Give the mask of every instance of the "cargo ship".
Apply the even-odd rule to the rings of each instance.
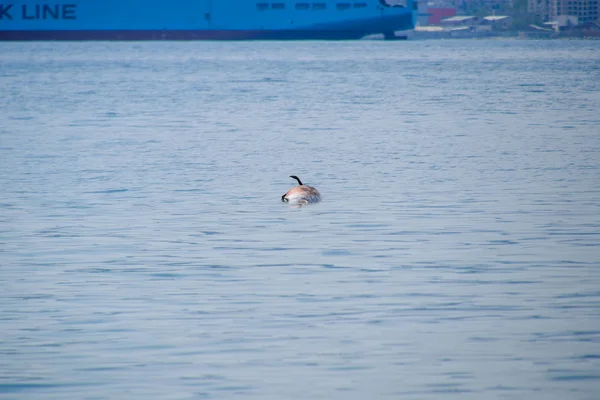
[[[395,32],[413,30],[417,14],[417,0],[373,0],[68,0],[64,1],[16,0],[0,0],[0,40],[9,41],[32,40],[258,40],[353,40],[376,34],[382,34],[389,39],[396,37]]]

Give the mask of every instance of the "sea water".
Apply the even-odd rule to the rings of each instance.
[[[600,390],[600,42],[499,40],[409,41],[394,42],[188,42],[0,43],[0,398],[5,399],[450,399],[599,399]],[[281,203],[281,195],[295,185],[294,174],[323,193],[322,203],[298,208]]]

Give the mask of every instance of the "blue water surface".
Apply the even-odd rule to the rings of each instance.
[[[240,42],[0,43],[0,399],[425,399],[599,399],[600,390],[600,41],[417,40],[396,42]],[[281,196],[296,183],[288,175],[296,175],[322,192],[323,202],[296,209],[280,202]]]

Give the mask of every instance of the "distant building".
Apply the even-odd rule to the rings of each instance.
[[[572,28],[572,35],[580,37],[600,37],[600,24],[596,22],[591,21],[587,21]]]
[[[505,30],[510,28],[512,23],[512,19],[508,16],[491,15],[484,17],[483,16],[482,25],[489,26],[491,30]]]
[[[428,0],[430,1],[424,0],[422,0],[428,2],[429,9],[430,8],[457,8],[458,5],[464,2],[464,0]]]
[[[442,20],[456,15],[456,8],[441,8],[429,7],[428,10],[429,16],[427,22],[428,25],[440,25]]]
[[[598,0],[574,0],[568,1],[562,0],[561,15],[572,15],[577,17],[580,22],[597,21],[600,16],[600,4]]]
[[[556,21],[559,16],[576,16],[579,22],[596,21],[600,18],[600,0],[528,0],[528,11],[534,14],[546,22]]]
[[[552,16],[556,16],[555,8],[551,7],[555,4],[552,0],[528,0],[528,11],[536,16],[543,21],[550,21]]]
[[[470,27],[474,26],[479,23],[478,17],[474,16],[455,16],[446,18],[441,21],[441,25],[445,27],[451,28],[464,27]]]
[[[415,37],[424,38],[464,38],[509,36],[512,25],[512,17],[503,15],[491,15],[484,17],[479,17],[471,15],[455,15],[438,20],[440,11],[430,9],[429,17],[433,17],[430,21],[435,24],[423,25],[415,27],[414,32]],[[554,32],[549,27],[548,32]],[[447,13],[452,14],[454,9]]]
[[[490,11],[505,11],[513,8],[514,0],[455,0],[455,7],[459,10],[458,14],[465,14],[484,13]]]

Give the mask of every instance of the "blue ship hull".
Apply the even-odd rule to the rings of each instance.
[[[404,0],[402,5],[391,6],[383,0],[282,0],[92,0],[41,1],[37,0],[0,0],[0,40],[300,40],[304,39],[345,40],[359,39],[367,35],[381,33],[389,37],[396,31],[410,30],[414,28],[417,9],[416,0]]]

